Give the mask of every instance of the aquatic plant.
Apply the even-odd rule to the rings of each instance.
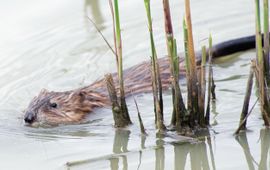
[[[197,69],[195,53],[193,39],[192,27],[191,18],[190,6],[190,2],[189,0],[185,0],[185,19],[187,31],[187,45],[189,64],[189,69],[190,75],[189,73],[190,78],[190,82],[189,82],[191,94],[190,100],[188,102],[188,108],[190,112],[191,118],[191,122],[194,123],[198,120],[199,115],[198,96],[198,88]]]
[[[266,71],[265,72],[268,85],[270,83],[270,79],[269,64],[270,60],[269,62],[269,47],[270,49],[269,44],[269,5],[268,0],[264,0],[263,6],[264,8],[263,14],[264,24],[264,59],[265,67]]]
[[[260,107],[263,120],[265,126],[269,127],[270,125],[269,119],[270,115],[270,108],[268,87],[270,83],[269,79],[270,79],[269,75],[270,71],[269,64],[269,19],[268,4],[268,0],[264,0],[263,6],[264,6],[263,16],[264,16],[264,33],[263,37],[261,31],[260,4],[260,0],[255,0],[255,14],[256,36],[256,61],[252,61],[252,65],[247,85],[247,89],[240,119],[239,127],[234,134],[238,134],[242,130],[246,129],[246,121],[249,114],[247,114],[248,108],[251,92],[253,78],[253,74],[255,75],[256,83],[258,90],[258,99],[260,103]]]
[[[237,134],[242,130],[246,129],[246,124],[249,111],[249,104],[252,90],[253,82],[254,73],[255,65],[256,64],[254,60],[252,60],[251,63],[250,71],[247,83],[246,91],[244,101],[240,118],[239,125],[238,129],[236,130],[235,134]]]
[[[114,0],[114,3],[112,3],[112,0],[109,0],[109,2],[112,14],[114,28],[113,29],[114,35],[114,39],[116,55],[117,66],[118,80],[120,95],[119,99],[117,98],[117,94],[114,86],[114,82],[111,75],[105,76],[106,81],[108,90],[112,104],[112,108],[116,127],[123,127],[128,125],[132,123],[129,116],[128,109],[126,104],[125,95],[124,84],[123,73],[123,69],[122,48],[121,32],[120,23],[120,17],[118,5],[118,0]]]
[[[202,57],[200,69],[199,78],[199,87],[200,87],[198,92],[199,96],[199,114],[200,112],[199,119],[199,124],[202,126],[206,125],[205,124],[205,102],[206,84],[206,48],[204,45],[202,48]]]
[[[151,13],[150,4],[150,0],[144,0],[145,7],[147,16],[148,26],[149,33],[150,37],[151,51],[151,67],[152,87],[154,103],[155,121],[155,122],[157,129],[161,131],[166,129],[165,128],[163,121],[163,106],[162,87],[160,73],[158,61],[157,56],[154,39],[153,32],[152,20]]]
[[[171,124],[176,127],[177,131],[181,129],[181,125],[183,118],[187,111],[186,110],[183,100],[180,87],[179,84],[179,60],[177,54],[177,48],[176,41],[173,34],[173,30],[170,11],[169,1],[167,0],[163,0],[163,7],[165,24],[165,28],[166,38],[167,48],[170,65],[170,69],[172,80],[172,91],[173,111]]]
[[[260,7],[259,0],[255,0],[255,4],[256,10],[255,8],[256,22],[256,49],[257,59],[256,68],[257,68],[255,72],[256,77],[259,90],[259,98],[261,105],[261,110],[263,119],[266,126],[269,126],[269,114],[270,116],[269,107],[269,102],[267,93],[266,88],[265,80],[267,79],[265,78],[266,72],[270,71],[265,69],[265,61],[263,55],[262,37],[261,32],[260,10]]]
[[[210,106],[211,96],[216,96],[214,95],[215,93],[214,94],[215,85],[213,79],[212,61],[212,37],[210,33],[209,40],[209,57],[208,62],[209,66],[208,77],[208,88],[207,101],[205,121],[206,124],[209,125],[210,117]],[[212,99],[214,98],[216,97],[212,97]]]
[[[192,29],[190,8],[190,4],[189,0],[185,0],[185,17],[183,21],[183,27],[184,37],[186,72],[188,93],[187,94],[187,110],[184,103],[179,82],[179,58],[178,56],[176,39],[174,37],[170,9],[169,0],[163,0],[163,7],[168,58],[170,65],[171,81],[172,95],[173,109],[171,121],[171,125],[179,132],[185,132],[185,128],[202,127],[209,125],[210,100],[215,98],[215,94],[214,92],[215,86],[213,78],[212,61],[212,36],[209,37],[209,47],[208,51],[209,59],[208,92],[207,104],[205,107],[206,81],[206,62],[207,52],[206,47],[202,47],[202,59],[200,68],[198,70],[194,47]],[[122,46],[120,24],[118,4],[117,0],[112,3],[112,0],[109,0],[113,19],[113,25],[115,48],[117,59],[118,81],[120,92],[120,99],[118,99],[116,89],[111,75],[106,75],[105,78],[111,102],[116,127],[123,127],[131,123],[126,104],[125,99],[122,57]],[[156,127],[160,133],[167,129],[163,121],[163,104],[161,79],[154,39],[151,13],[150,4],[150,0],[144,0],[147,17],[151,49],[151,68],[152,86]],[[145,131],[137,104],[136,100],[135,102],[142,134],[146,132]]]

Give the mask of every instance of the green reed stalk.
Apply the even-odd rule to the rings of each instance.
[[[114,2],[113,4],[111,0],[109,0],[112,13],[113,17],[113,25],[115,26],[114,31],[114,35],[117,58],[117,66],[119,83],[120,97],[120,107],[121,113],[130,125],[132,123],[129,115],[128,110],[125,99],[124,83],[123,76],[123,69],[122,50],[121,29],[120,26],[120,17],[118,5],[118,0],[114,0]]]
[[[269,67],[269,47],[270,49],[269,44],[269,5],[268,0],[264,0],[264,56],[265,72],[266,78],[267,80],[267,84],[270,84],[270,80],[269,75],[270,74]]]
[[[266,90],[265,87],[265,76],[264,78],[265,73],[263,53],[262,41],[261,28],[260,13],[260,9],[259,0],[255,0],[255,4],[256,8],[255,7],[256,25],[256,44],[257,62],[257,66],[258,70],[257,79],[259,90],[259,97],[260,99],[262,116],[264,120],[266,126],[269,126],[269,110]]]
[[[209,74],[211,77],[210,76],[211,80],[211,90],[210,88],[211,92],[211,97],[212,101],[216,99],[215,89],[216,87],[214,79],[212,64],[212,52],[211,54],[211,60],[209,60],[209,66],[210,74]],[[212,37],[210,33],[210,35],[209,48],[212,49]],[[211,52],[210,50],[209,52]],[[210,56],[210,53],[209,54]]]
[[[176,53],[176,43],[173,35],[173,31],[171,18],[169,2],[168,0],[163,0],[163,6],[165,22],[165,29],[167,44],[168,55],[170,63],[170,68],[172,79],[172,89],[173,103],[174,107],[172,119],[172,125],[176,125],[177,130],[181,127],[181,117],[185,116],[186,111],[181,92],[178,80],[179,80],[179,77],[176,77],[179,75],[178,71],[175,62],[176,61],[178,57]]]
[[[255,0],[256,8],[255,7],[256,23],[256,44],[257,58],[258,64],[263,66],[264,65],[263,54],[262,41],[261,28],[260,13],[260,9],[259,0]],[[264,69],[263,70],[264,72]]]
[[[188,32],[185,17],[183,20],[183,27],[184,41],[185,61],[185,65],[187,84],[187,106],[189,111],[193,110],[192,109],[192,86],[190,74],[190,62],[191,62],[189,57],[188,44]],[[189,117],[190,124],[194,124],[195,123],[195,119],[193,114],[190,114]]]
[[[197,74],[196,60],[195,53],[193,39],[192,27],[191,18],[190,6],[190,2],[189,0],[185,0],[185,12],[187,28],[188,38],[188,52],[190,60],[190,70],[191,88],[192,86],[191,92],[192,90],[191,100],[192,104],[191,105],[192,107],[191,114],[195,115],[194,116],[196,121],[198,121],[199,110],[198,103],[198,90],[197,83],[198,85]]]
[[[212,80],[212,37],[210,33],[209,40],[209,57],[208,61],[209,65],[208,78],[208,86],[207,101],[206,111],[205,118],[205,124],[208,125],[209,125],[210,119],[210,108],[211,94]]]
[[[158,61],[156,51],[154,40],[152,24],[151,10],[150,7],[150,0],[144,0],[145,7],[147,15],[148,25],[149,33],[150,37],[151,51],[151,61],[152,71],[151,69],[152,75],[152,85],[154,101],[155,121],[155,123],[158,129],[160,130],[164,130],[165,128],[164,124],[163,123],[163,106],[162,87],[160,74]]]
[[[204,118],[205,110],[205,100],[206,84],[206,73],[205,69],[206,65],[206,48],[204,45],[202,48],[202,57],[200,73],[200,78],[199,85],[200,83],[199,103],[200,114],[199,123],[202,126],[206,125],[205,124],[205,116]]]
[[[180,130],[181,126],[181,124],[185,115],[185,105],[184,105],[181,93],[179,82],[179,59],[177,55],[177,46],[176,41],[174,38],[173,45],[173,58],[172,58],[174,66],[173,84],[175,91],[174,102],[175,100],[175,106],[174,104],[175,112],[180,114],[176,115],[176,129],[179,130]],[[184,109],[182,108],[183,106],[184,108]]]

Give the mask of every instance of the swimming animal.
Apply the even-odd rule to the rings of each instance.
[[[53,125],[64,124],[79,123],[89,114],[95,109],[110,105],[110,101],[107,93],[107,89],[103,79],[94,82],[88,86],[64,92],[58,92],[43,90],[35,97],[32,100],[24,113],[24,121],[30,125],[36,122],[46,124]],[[148,61],[131,67],[125,70],[123,75],[125,83],[125,89],[126,95],[130,95],[131,93],[143,93],[152,91],[150,67],[150,61]],[[225,56],[233,53],[255,48],[255,36],[248,36],[223,42],[213,46],[212,50],[213,58]],[[170,85],[170,74],[168,57],[164,57],[159,59],[158,58],[163,89],[167,89]],[[179,62],[180,68],[180,78],[185,76],[185,71],[183,68],[183,54],[180,54],[180,58]],[[198,64],[200,63],[201,53],[199,50],[196,54]],[[115,72],[113,75],[114,80],[117,80],[117,75]]]

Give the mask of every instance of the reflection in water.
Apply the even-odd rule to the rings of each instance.
[[[154,149],[148,148],[144,148],[145,136],[142,136],[141,141],[142,141],[141,146],[142,146],[141,150],[137,151],[128,151],[128,144],[131,132],[128,130],[119,129],[115,131],[113,147],[113,154],[103,156],[97,159],[96,158],[84,161],[80,161],[80,164],[89,164],[86,166],[92,167],[93,163],[97,165],[100,164],[104,165],[104,160],[109,162],[109,169],[113,170],[144,169],[149,169],[150,165],[150,169],[161,170],[165,170],[165,152],[168,145],[173,147],[174,152],[170,152],[167,159],[174,161],[172,165],[166,165],[169,167],[174,167],[174,170],[185,170],[183,169],[201,170],[216,169],[214,156],[212,146],[211,138],[207,136],[201,136],[199,142],[193,143],[184,143],[180,141],[176,141],[170,144],[166,143],[164,137],[156,137],[156,145]],[[128,159],[133,160],[132,163],[128,164]],[[134,160],[139,163],[134,165]],[[100,168],[95,167],[96,170]],[[174,154],[172,158],[171,154]],[[142,158],[144,154],[144,160]],[[261,164],[265,166],[265,163]],[[76,167],[73,165],[74,169]],[[103,170],[105,167],[103,165]],[[150,156],[154,156],[154,158]],[[190,161],[189,163],[186,161]],[[138,161],[135,160],[138,159]]]
[[[269,129],[261,129],[260,133],[261,145],[261,160],[259,164],[259,169],[262,170],[266,170],[267,168],[267,160],[268,156],[266,155],[268,155],[270,140]]]
[[[220,114],[216,111],[216,101],[211,101],[211,113],[214,115],[212,117],[213,121],[212,125],[214,126],[218,124],[216,117]]]
[[[216,170],[216,168],[214,156],[212,144],[211,138],[209,135],[207,138],[208,147],[209,145],[210,154],[212,165],[213,170]]]
[[[186,168],[186,164],[187,160],[190,160],[191,168],[193,170],[197,170],[201,169],[206,170],[210,169],[210,163],[207,151],[207,147],[209,148],[211,160],[212,169],[215,170],[215,165],[212,148],[211,139],[212,138],[204,137],[201,141],[197,143],[187,143],[183,144],[179,143],[173,144],[174,148],[174,170],[183,170]],[[109,159],[110,165],[111,170],[119,170],[119,167],[122,167],[122,169],[127,170],[128,168],[127,158],[129,154],[127,154],[128,151],[127,147],[129,139],[130,131],[124,130],[116,130],[113,147],[113,152],[120,155],[113,156]],[[156,142],[156,146],[154,150],[155,154],[155,170],[165,170],[165,143],[163,138],[157,138]],[[141,160],[143,151],[139,151],[139,158],[138,162],[139,162],[137,169],[144,169],[141,165]],[[142,136],[143,143],[145,140]],[[120,160],[122,160],[122,164],[120,164]],[[122,153],[126,153],[126,154],[120,154]]]
[[[174,148],[174,155],[175,153],[174,164],[175,170],[184,170],[184,169],[186,162],[187,156],[189,152],[189,148],[190,146],[186,144],[184,145],[175,145]]]
[[[128,152],[128,148],[127,150],[129,138],[130,132],[129,130],[125,130],[119,129],[115,131],[115,134],[113,148],[113,153],[118,154],[124,153]],[[123,170],[127,170],[128,168],[127,157],[126,155],[122,155],[119,157],[113,157],[109,159],[110,163],[111,170],[118,170],[119,168],[119,159],[122,158],[123,162]]]
[[[102,15],[102,13],[100,9],[99,0],[85,0],[84,7],[84,14],[86,19],[86,23],[89,23],[88,16],[89,16],[89,12],[91,12],[91,18],[95,23],[96,24],[98,25],[100,30],[104,29],[104,26],[102,24],[104,23],[104,19]]]
[[[242,148],[244,152],[245,158],[246,158],[247,164],[249,168],[249,170],[254,170],[255,168],[254,169],[254,165],[253,163],[254,159],[251,154],[249,146],[247,139],[246,133],[242,133],[238,136],[236,136],[236,139],[238,143],[239,143]]]
[[[267,162],[269,149],[270,141],[270,130],[268,129],[261,129],[260,133],[261,149],[261,158],[259,164],[255,161],[250,151],[249,144],[247,138],[246,132],[244,132],[237,136],[236,137],[237,142],[239,143],[242,148],[244,152],[245,156],[249,169],[249,170],[253,170],[255,169],[254,164],[257,165],[259,170],[264,170],[268,169],[267,166]]]
[[[155,150],[155,156],[156,160],[155,165],[155,170],[164,170],[165,155],[164,142],[162,138],[158,138],[156,142],[157,148]]]
[[[210,166],[207,151],[207,145],[209,148],[210,152],[212,152],[212,149],[211,142],[209,142],[210,138],[206,137],[204,139],[198,143],[192,144],[193,143],[188,143],[183,145],[179,144],[174,145],[175,158],[174,167],[175,170],[182,170],[186,169],[186,165],[189,155],[190,159],[191,169],[193,170],[197,170],[201,169],[206,170],[210,169]],[[212,165],[212,169],[216,170],[215,169],[215,164],[214,159],[210,153]],[[207,140],[207,144],[206,142]]]

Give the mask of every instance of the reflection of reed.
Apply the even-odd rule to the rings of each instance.
[[[267,168],[267,162],[269,149],[270,139],[270,134],[269,136],[270,130],[268,129],[262,129],[260,132],[261,150],[261,159],[259,163],[258,168],[260,170],[266,170]],[[246,133],[244,132],[243,132],[236,137],[237,142],[239,143],[242,148],[244,152],[245,156],[249,169],[250,170],[255,170],[254,163],[257,164],[252,156],[250,151],[248,142]]]
[[[127,150],[129,138],[130,132],[129,130],[116,130],[115,133],[113,148],[113,152],[116,154],[118,154],[128,152],[128,148]],[[123,170],[127,170],[128,168],[127,156],[126,155],[122,155],[119,157],[113,157],[109,159],[110,163],[110,166],[111,170],[118,170],[119,168],[119,158],[122,158],[123,162]]]
[[[211,110],[212,108],[211,113],[215,115],[213,117],[213,121],[212,125],[217,125],[218,123],[216,118],[219,114],[216,110],[216,101],[212,101],[211,105],[211,107],[212,105]]]
[[[155,156],[156,160],[155,165],[155,170],[164,170],[165,160],[165,150],[163,144],[164,146],[164,142],[163,139],[159,138],[158,140],[157,138],[156,145],[157,143],[157,148],[155,150]]]
[[[104,23],[104,19],[102,15],[102,13],[100,9],[99,0],[85,0],[84,7],[84,14],[87,22],[88,24],[89,20],[87,18],[89,14],[90,11],[91,13],[90,18],[94,21],[96,25],[98,25],[100,30],[104,29],[105,28],[101,25]]]
[[[190,148],[189,144],[186,144],[182,145],[175,145],[174,148],[174,155],[175,153],[174,164],[175,170],[184,170],[185,168],[186,161],[188,153],[190,152]]]
[[[270,130],[268,129],[261,129],[260,133],[261,145],[261,160],[259,164],[259,170],[266,170],[267,168],[267,161],[269,148],[270,140],[270,134],[269,136]]]
[[[209,148],[210,152],[212,152],[212,148],[211,143],[204,140],[199,143],[193,144],[189,143],[185,144],[176,144],[174,148],[175,156],[174,164],[175,170],[184,170],[188,156],[189,154],[190,158],[191,168],[193,170],[205,169],[206,170],[210,169],[210,166],[207,151],[207,145]],[[214,159],[212,153],[211,155],[212,169],[215,170],[215,164]],[[208,137],[204,138],[205,139]]]
[[[245,156],[249,169],[249,170],[253,170],[255,169],[254,167],[253,160],[254,160],[250,152],[249,144],[248,143],[246,133],[242,133],[238,136],[236,136],[236,139],[238,143],[239,143],[242,148],[244,152]]]
[[[209,145],[210,154],[212,165],[213,170],[216,170],[216,168],[214,156],[212,144],[211,137],[206,137],[207,139],[208,147]]]

